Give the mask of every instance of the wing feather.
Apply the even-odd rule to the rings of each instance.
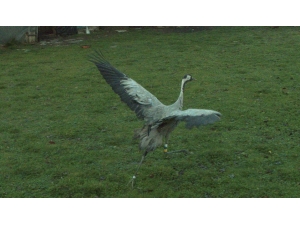
[[[182,111],[180,110],[176,110],[172,112],[166,117],[158,122],[160,123],[155,126],[173,120],[186,122],[186,128],[189,129],[194,128],[192,127],[197,127],[213,123],[220,120],[221,115],[222,114],[218,112],[213,110],[199,109],[190,109]]]
[[[123,73],[119,71],[111,65],[108,61],[104,59],[103,55],[99,52],[96,51],[93,55],[90,56],[89,60],[95,64],[105,80],[111,86],[115,93],[119,95],[122,101],[126,103],[129,107],[129,108],[135,112],[138,118],[144,119],[146,111],[150,108],[160,105],[163,105],[157,98],[144,88],[132,79],[127,76]]]

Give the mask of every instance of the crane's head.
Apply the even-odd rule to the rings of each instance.
[[[197,79],[195,79],[190,75],[188,74],[184,76],[183,79],[184,83],[195,80]]]
[[[182,90],[183,92],[186,83],[190,81],[197,80],[195,79],[190,75],[188,74],[184,76],[182,80],[182,84],[181,88],[182,86]]]

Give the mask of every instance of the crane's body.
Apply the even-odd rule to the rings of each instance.
[[[107,61],[103,57],[101,53],[96,52],[89,60],[94,63],[106,81],[119,96],[120,96],[121,100],[127,104],[131,110],[135,112],[138,118],[144,120],[144,124],[143,128],[136,131],[135,133],[135,137],[140,139],[139,148],[144,151],[138,170],[148,152],[153,151],[158,147],[162,145],[164,140],[167,147],[169,135],[176,127],[179,122],[182,121],[186,122],[186,127],[189,129],[216,122],[220,119],[221,115],[219,112],[211,110],[201,109],[192,109],[182,110],[183,106],[183,96],[185,84],[190,81],[194,80],[191,75],[185,75],[182,80],[180,93],[178,98],[174,104],[166,106],[159,101],[156,97],[132,79],[116,69]]]

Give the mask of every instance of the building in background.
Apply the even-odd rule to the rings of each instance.
[[[5,44],[10,42],[13,41],[25,43],[34,43],[44,39],[45,38],[53,36],[66,36],[76,34],[78,33],[78,30],[76,26],[1,26],[0,29],[0,44]]]

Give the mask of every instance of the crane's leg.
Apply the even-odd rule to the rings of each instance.
[[[130,180],[128,184],[132,183],[131,184],[133,189],[134,181],[136,178],[137,173],[139,170],[148,152],[146,151],[145,151],[140,162],[136,171],[131,180]]]
[[[166,135],[165,138],[164,151],[164,153],[168,153],[168,148],[167,150],[168,146],[169,135]]]

